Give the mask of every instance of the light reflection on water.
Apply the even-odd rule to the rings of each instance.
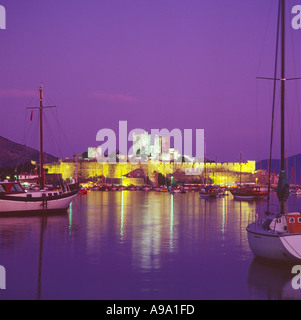
[[[266,265],[254,259],[247,241],[246,226],[255,218],[255,213],[264,208],[264,202],[246,201],[234,201],[231,195],[215,200],[199,199],[198,193],[174,194],[136,191],[122,191],[118,192],[93,192],[80,196],[73,202],[67,215],[48,217],[42,224],[41,217],[15,218],[0,218],[0,264],[7,269],[7,291],[0,291],[0,299],[36,299],[39,295],[43,299],[191,299],[300,299],[301,293],[292,290],[290,283],[292,278],[291,268]],[[301,198],[290,198],[290,204],[294,210],[301,206]]]

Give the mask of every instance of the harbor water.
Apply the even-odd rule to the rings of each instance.
[[[291,283],[292,279],[291,266],[266,263],[255,259],[248,245],[246,229],[248,223],[253,221],[256,213],[264,211],[266,201],[236,201],[230,194],[214,200],[200,199],[198,193],[190,192],[172,195],[166,192],[124,191],[108,192],[92,191],[85,195],[79,195],[73,202],[67,214],[43,218],[39,216],[25,217],[0,217],[0,265],[6,269],[6,290],[0,290],[0,300],[21,299],[63,299],[138,300],[170,300],[263,299],[301,299],[301,290],[293,290]],[[298,210],[301,206],[301,196],[291,196],[288,203],[291,210]],[[272,193],[272,202],[277,203],[276,195]]]

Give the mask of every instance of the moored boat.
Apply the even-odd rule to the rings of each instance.
[[[281,136],[280,140],[281,150],[281,161],[279,178],[277,190],[277,195],[280,206],[280,213],[271,212],[269,203],[270,199],[269,192],[268,193],[267,209],[263,220],[257,219],[252,223],[247,226],[247,230],[249,245],[254,255],[260,258],[281,262],[287,262],[292,263],[301,262],[301,212],[287,212],[285,205],[289,196],[290,188],[285,170],[285,123],[284,119],[285,111],[285,84],[287,79],[285,73],[285,0],[279,0],[278,17],[278,25],[282,27],[277,29],[277,36],[281,29],[281,74],[279,79],[277,77],[275,67],[274,82],[274,93],[273,102],[275,102],[276,81],[280,79],[281,87]],[[269,170],[271,170],[272,149],[270,146],[270,161]],[[273,124],[272,122],[271,139],[272,143],[273,131]],[[275,58],[275,66],[279,62]]]
[[[249,200],[264,199],[267,195],[267,191],[262,191],[260,187],[242,186],[230,190],[231,194],[233,195],[234,199],[241,200]]]
[[[206,187],[200,190],[199,192],[200,198],[202,198],[206,199],[206,198],[210,199],[214,199],[222,196],[219,189],[213,186],[206,186]]]
[[[145,185],[141,187],[141,190],[144,191],[150,191],[151,189],[152,188],[148,185]]]
[[[272,214],[262,221],[258,220],[247,227],[249,245],[254,254],[258,257],[266,259],[290,262],[301,262],[301,212],[292,212],[284,215],[278,214]]]
[[[24,190],[20,183],[12,182],[0,182],[0,214],[22,213],[26,214],[44,213],[42,212],[53,213],[58,212],[67,211],[71,202],[76,196],[78,192],[77,190],[71,192],[68,186],[66,190],[48,191],[50,190],[32,191],[28,191]]]
[[[133,185],[129,185],[126,189],[129,191],[137,191],[138,189],[139,188]]]
[[[93,186],[89,187],[89,190],[92,191],[100,191],[101,189],[101,187],[99,186]]]
[[[67,185],[62,184],[60,190],[46,190],[45,186],[44,167],[43,135],[43,109],[52,107],[43,107],[43,90],[42,85],[39,90],[40,96],[40,106],[28,109],[38,109],[40,117],[40,156],[39,189],[41,190],[33,191],[25,190],[20,183],[14,182],[0,182],[0,214],[13,214],[18,213],[27,214],[63,212],[68,210],[71,203],[78,193],[78,186],[72,187],[72,189]]]
[[[160,192],[168,192],[168,188],[164,186],[165,187],[161,187],[160,189]]]
[[[301,195],[301,188],[299,187],[293,187],[295,186],[291,187],[290,192],[291,195]]]
[[[87,188],[82,187],[81,189],[80,187],[79,194],[84,195],[86,195],[88,191]]]
[[[161,188],[157,186],[156,186],[152,188],[152,191],[155,191],[160,192]]]

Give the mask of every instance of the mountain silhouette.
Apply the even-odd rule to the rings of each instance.
[[[9,167],[13,167],[32,161],[39,161],[40,154],[39,151],[21,144],[16,143],[5,138],[0,136],[0,168]],[[48,154],[44,152],[44,159],[45,163],[49,163],[58,161],[58,158]]]

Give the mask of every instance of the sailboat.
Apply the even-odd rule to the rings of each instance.
[[[301,261],[301,212],[296,212],[286,213],[285,206],[289,196],[289,185],[285,170],[285,124],[284,120],[285,104],[285,83],[287,79],[285,73],[285,0],[279,0],[278,19],[278,29],[277,34],[279,39],[281,25],[281,79],[276,79],[277,54],[276,56],[274,85],[276,80],[281,80],[281,166],[278,183],[277,194],[280,205],[280,213],[274,213],[269,211],[269,194],[268,197],[266,216],[262,221],[256,221],[247,226],[248,241],[253,254],[257,257],[277,261],[294,263]],[[271,158],[271,149],[270,151],[270,160]]]
[[[260,187],[262,186],[250,185],[242,185],[242,152],[240,155],[240,182],[238,187],[234,188],[231,189],[230,192],[233,196],[235,200],[251,200],[264,199],[268,193]]]
[[[71,203],[78,193],[78,190],[71,190],[68,185],[62,185],[61,189],[54,191],[45,190],[44,164],[43,147],[43,110],[50,107],[43,107],[43,87],[41,84],[40,91],[40,106],[35,108],[39,110],[40,118],[40,170],[39,174],[40,186],[40,190],[31,192],[24,189],[20,183],[16,182],[0,182],[0,216],[4,214],[38,214],[63,212],[68,210]]]
[[[235,200],[254,200],[263,199],[267,196],[267,192],[263,190],[261,186],[255,186],[247,185],[245,186],[241,186],[230,190],[230,192],[233,196]]]
[[[206,186],[199,191],[199,194],[201,199],[205,198],[206,199],[213,199],[221,197],[222,195],[220,188],[215,186],[209,185],[210,186]]]

